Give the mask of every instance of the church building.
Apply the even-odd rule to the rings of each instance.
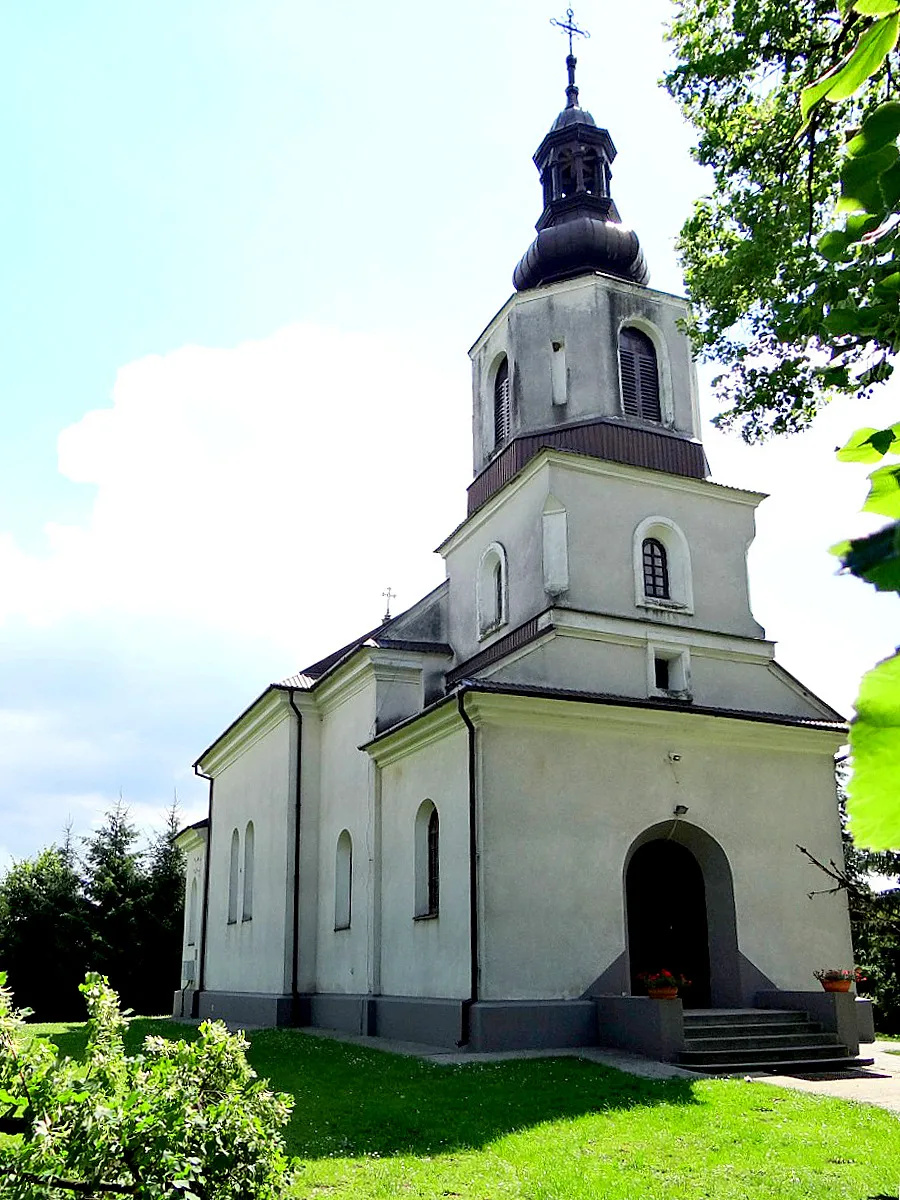
[[[224,1018],[241,1023],[312,1025],[470,1050],[607,1043],[671,1052],[672,1024],[704,1010],[817,1008],[815,969],[853,964],[845,897],[808,894],[821,884],[798,842],[823,861],[842,856],[833,757],[847,735],[843,718],[777,663],[772,644],[750,610],[746,559],[761,494],[712,482],[705,457],[684,298],[653,290],[637,235],[622,223],[610,191],[614,142],[580,104],[571,52],[567,101],[534,154],[543,195],[536,237],[514,270],[514,292],[472,346],[474,472],[465,520],[437,547],[447,566],[444,582],[412,607],[264,691],[200,756],[195,769],[209,780],[209,816],[180,835],[188,863],[182,987],[175,997],[175,1015]],[[650,1001],[640,975],[665,969],[688,978],[678,1002]],[[855,1054],[845,1015],[832,1025]]]

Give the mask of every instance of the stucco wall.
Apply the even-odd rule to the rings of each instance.
[[[495,450],[493,422],[493,375],[499,355],[507,354],[511,375],[511,434],[597,416],[622,417],[617,338],[622,324],[636,322],[656,343],[664,412],[668,408],[667,426],[689,436],[699,437],[694,370],[688,340],[676,323],[688,314],[684,299],[608,277],[590,275],[513,295],[473,348],[473,414],[474,466],[477,474]],[[563,347],[567,384],[564,403],[554,403],[551,377],[554,342]]]
[[[383,994],[465,998],[469,988],[468,766],[466,730],[461,726],[423,748],[385,765],[381,772],[381,890],[382,902],[380,986]],[[424,799],[431,799],[439,814],[440,900],[438,917],[415,921],[415,819]]]
[[[290,966],[285,954],[291,916],[290,884],[293,877],[293,802],[291,741],[295,726],[289,714],[284,712],[280,722],[246,748],[241,755],[215,775],[212,808],[207,954],[205,988],[211,990],[283,993],[290,986]],[[252,820],[254,829],[253,919],[242,920],[240,899],[243,889],[244,848],[247,823]],[[240,873],[237,921],[228,922],[229,880],[232,831],[237,828],[240,836]]]
[[[320,899],[319,903],[316,966],[316,990],[324,992],[360,993],[369,990],[369,945],[372,934],[373,897],[371,891],[370,858],[373,852],[373,820],[374,767],[368,755],[355,749],[373,735],[376,709],[376,684],[372,675],[357,678],[351,691],[321,700],[320,749],[321,756],[318,875]],[[352,838],[352,882],[350,928],[335,930],[335,874],[337,841],[345,828]]]
[[[526,470],[518,482],[474,516],[449,541],[444,549],[450,586],[450,636],[460,659],[466,659],[554,602],[545,591],[542,558],[542,515],[549,496],[566,510],[569,586],[559,602],[569,607],[639,619],[663,631],[672,626],[711,630],[754,639],[764,634],[750,612],[746,554],[754,533],[754,509],[759,497],[701,481],[686,481],[656,472],[580,458],[552,455]],[[639,525],[653,516],[673,521],[687,541],[693,597],[692,610],[666,610],[643,605],[642,576],[636,589],[634,546]],[[475,584],[482,555],[492,543],[500,543],[506,551],[508,570],[508,622],[486,638],[479,638]]]
[[[685,818],[719,842],[733,873],[739,950],[777,987],[812,988],[815,967],[852,962],[845,902],[842,897],[807,897],[823,881],[794,846],[798,841],[824,860],[841,855],[832,772],[836,735],[693,715],[595,708],[567,703],[472,697],[470,703],[479,716],[481,800],[480,873],[482,896],[483,995],[485,999],[577,997],[626,950],[623,879],[628,850],[645,829],[670,818],[677,803],[689,806]]]
[[[185,869],[184,922],[182,960],[181,986],[199,986],[200,950],[203,934],[204,890],[204,880],[206,856],[206,832],[191,835],[189,848],[185,848]]]

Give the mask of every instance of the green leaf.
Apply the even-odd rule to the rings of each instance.
[[[895,12],[890,16],[884,17],[865,30],[845,65],[839,70],[825,96],[828,101],[836,103],[851,96],[878,70],[885,58],[895,46],[900,32],[900,13]]]
[[[896,145],[892,143],[882,147],[870,154],[847,158],[841,168],[841,182],[842,196],[839,208],[844,209],[851,206],[855,209],[861,208],[868,213],[881,213],[884,209],[884,197],[878,179],[900,159],[900,151]]]
[[[872,512],[896,519],[900,518],[900,466],[884,466],[869,474],[870,491],[862,510]]]
[[[853,10],[863,15],[882,16],[896,11],[900,6],[895,0],[857,0],[853,5]]]
[[[849,783],[847,809],[852,833],[857,845],[881,851],[900,847],[900,656],[895,655],[878,664],[863,677],[856,705],[857,715],[850,729],[850,743],[853,760],[853,772]]]
[[[841,555],[844,569],[873,586],[880,591],[900,591],[900,547],[898,543],[898,525],[892,524],[867,537],[851,540],[845,552]]]
[[[879,217],[866,214],[854,214],[847,217],[845,225],[845,232],[852,241],[857,241],[868,233],[877,228],[880,223]],[[879,180],[883,179],[883,175]]]
[[[895,271],[875,283],[874,287],[877,292],[891,293],[900,291],[900,272]]]
[[[833,545],[829,549],[829,554],[842,559],[846,556],[851,549],[852,543],[850,539],[846,539]]]
[[[811,111],[824,97],[830,89],[837,73],[848,60],[849,56],[842,63],[818,80],[804,88],[801,94],[801,111],[804,122],[808,120]]]
[[[900,164],[896,163],[891,167],[880,174],[878,182],[886,206],[890,211],[895,208],[900,197]]]
[[[816,245],[816,251],[825,259],[832,262],[838,261],[845,255],[851,240],[844,231],[832,231],[825,234]]]
[[[838,449],[836,457],[839,461],[846,462],[872,463],[880,461],[883,456],[871,443],[871,437],[878,432],[875,428],[865,427],[854,432],[842,448]]]
[[[854,157],[868,154],[895,140],[900,134],[900,102],[890,101],[879,106],[864,122],[859,133],[847,145],[848,153]]]
[[[828,332],[835,336],[844,336],[854,334],[861,335],[865,333],[868,327],[868,321],[862,310],[853,308],[838,308],[831,311],[824,319],[824,324]]]

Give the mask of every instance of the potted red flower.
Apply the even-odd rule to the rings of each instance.
[[[649,997],[655,999],[673,999],[677,997],[680,988],[689,987],[691,981],[682,975],[665,970],[641,973],[638,977],[645,985]]]
[[[865,978],[858,968],[828,968],[814,971],[814,975],[820,982],[824,990],[832,992],[848,992],[852,983],[862,982]]]

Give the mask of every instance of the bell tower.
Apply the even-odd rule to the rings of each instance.
[[[469,513],[476,511],[544,446],[699,479],[707,478],[708,468],[701,442],[695,373],[689,340],[680,327],[689,310],[684,299],[648,288],[649,271],[636,233],[623,223],[611,193],[612,164],[617,153],[611,137],[580,104],[570,37],[578,32],[569,9],[567,22],[558,22],[570,38],[565,104],[534,154],[544,200],[533,240],[513,272],[514,293],[472,346],[474,483],[469,488]]]

